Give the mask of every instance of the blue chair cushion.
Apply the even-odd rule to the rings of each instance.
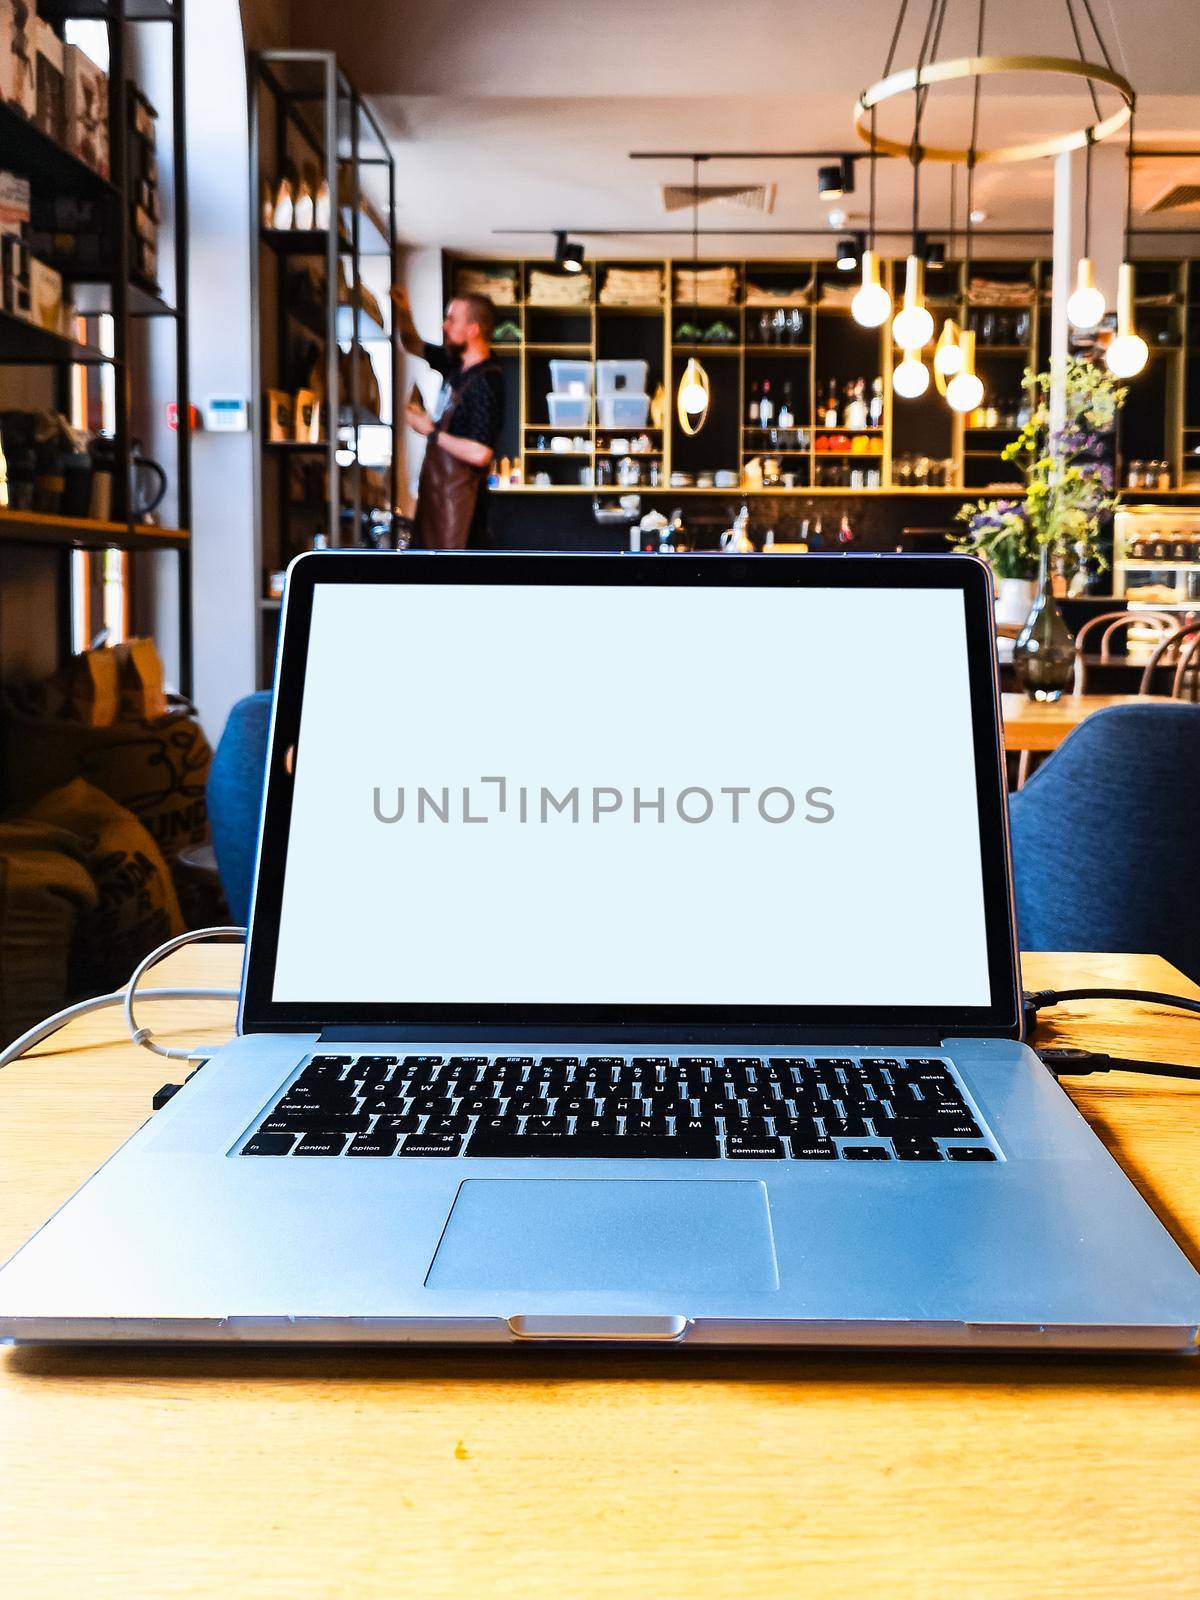
[[[1022,949],[1135,952],[1161,954],[1191,977],[1200,979],[1200,825],[1195,798],[1200,790],[1200,706],[1179,702],[1159,703],[1131,700],[1128,706],[1109,707],[1086,718],[1009,802],[1018,926]]]
[[[261,804],[265,776],[272,693],[258,692],[242,699],[233,706],[213,759],[207,785],[208,812],[219,875],[233,921],[244,925],[248,918],[257,849]]]

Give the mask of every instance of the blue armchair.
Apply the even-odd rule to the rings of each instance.
[[[1156,703],[1133,700],[1088,716],[1010,801],[1018,930],[1022,949],[1145,952],[1163,955],[1192,978],[1200,977],[1200,706],[1180,702]]]
[[[207,785],[207,800],[211,830],[219,875],[233,922],[244,924],[248,917],[258,839],[260,811],[265,776],[272,693],[260,692],[243,698],[233,706],[213,759]]]

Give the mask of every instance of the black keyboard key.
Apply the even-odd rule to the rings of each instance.
[[[464,1137],[460,1134],[410,1134],[405,1139],[399,1152],[401,1156],[424,1157],[442,1157],[459,1155]]]
[[[636,1072],[643,1076],[655,1077],[660,1069],[668,1069],[671,1064],[668,1057],[634,1057],[632,1061],[632,1065]]]
[[[566,1056],[545,1056],[537,1063],[538,1069],[549,1070],[564,1068],[577,1068],[580,1064],[579,1058]]]
[[[995,1161],[996,1157],[993,1151],[985,1146],[948,1146],[946,1152],[947,1158],[957,1161]]]
[[[346,1156],[365,1157],[391,1157],[395,1152],[399,1141],[398,1136],[392,1133],[377,1134],[373,1133],[357,1134],[351,1140],[345,1151]]]
[[[345,1133],[310,1133],[304,1135],[297,1144],[293,1154],[299,1156],[340,1156],[347,1141]]]
[[[940,1161],[943,1155],[936,1142],[912,1141],[893,1139],[893,1147],[898,1160]]]
[[[255,1156],[285,1156],[289,1154],[295,1141],[295,1135],[291,1133],[266,1133],[259,1131],[242,1148],[241,1154]]]
[[[464,1155],[477,1157],[647,1159],[717,1159],[719,1152],[716,1137],[679,1136],[669,1137],[600,1137],[590,1134],[556,1137],[502,1134],[490,1129],[477,1128],[468,1141]]]
[[[844,1145],[841,1151],[843,1158],[851,1160],[870,1160],[877,1161],[891,1159],[891,1153],[887,1148],[881,1145]]]
[[[350,1063],[352,1057],[348,1055],[319,1055],[311,1058],[309,1065],[315,1068],[342,1067]]]
[[[839,1153],[837,1145],[830,1139],[803,1139],[793,1138],[790,1140],[793,1158],[806,1160],[811,1159],[837,1159]]]
[[[741,1137],[733,1135],[725,1137],[725,1155],[731,1159],[782,1159],[785,1153],[780,1139],[764,1137]]]
[[[830,1137],[866,1138],[868,1134],[867,1123],[863,1117],[855,1115],[838,1115],[834,1113],[826,1114],[822,1113],[822,1121],[825,1134]]]
[[[726,1117],[725,1122],[725,1132],[727,1137],[754,1138],[762,1138],[770,1136],[771,1130],[766,1117]]]
[[[685,1072],[699,1075],[705,1068],[713,1068],[717,1065],[714,1057],[696,1057],[679,1057],[679,1067]]]
[[[293,1110],[285,1114],[274,1112],[263,1121],[262,1132],[346,1133],[366,1131],[370,1127],[371,1113],[348,1112],[337,1110],[326,1111],[318,1107],[309,1107],[298,1112]]]

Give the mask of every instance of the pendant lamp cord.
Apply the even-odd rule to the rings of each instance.
[[[966,290],[969,304],[972,256],[972,238],[974,203],[974,178],[979,127],[982,78],[977,73],[974,78],[971,128],[967,159],[966,220],[964,259]],[[977,23],[976,56],[982,56],[985,30],[986,0],[979,0]]]
[[[1131,107],[1127,137],[1127,157],[1124,260],[1132,263],[1132,211],[1134,144],[1134,108]]]
[[[914,113],[912,142],[910,152],[913,174],[912,255],[919,255],[919,219],[921,148],[920,135],[924,109],[929,89],[921,80],[925,66],[934,59],[940,38],[948,0],[932,0],[926,22],[917,64],[914,87]]]

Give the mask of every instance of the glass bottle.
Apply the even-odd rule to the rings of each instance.
[[[884,399],[883,382],[881,376],[876,376],[872,383],[872,394],[868,414],[870,427],[877,428],[882,425]]]
[[[778,419],[779,429],[785,432],[794,428],[794,411],[792,401],[792,385],[790,381],[784,381]]]
[[[828,386],[827,396],[823,410],[822,421],[825,428],[836,428],[839,424],[837,386],[836,380],[831,379]]]
[[[1073,638],[1057,606],[1054,595],[1048,548],[1043,545],[1040,552],[1039,587],[1027,619],[1013,647],[1012,662],[1017,682],[1029,698],[1036,701],[1058,701],[1074,682],[1076,656]]]

